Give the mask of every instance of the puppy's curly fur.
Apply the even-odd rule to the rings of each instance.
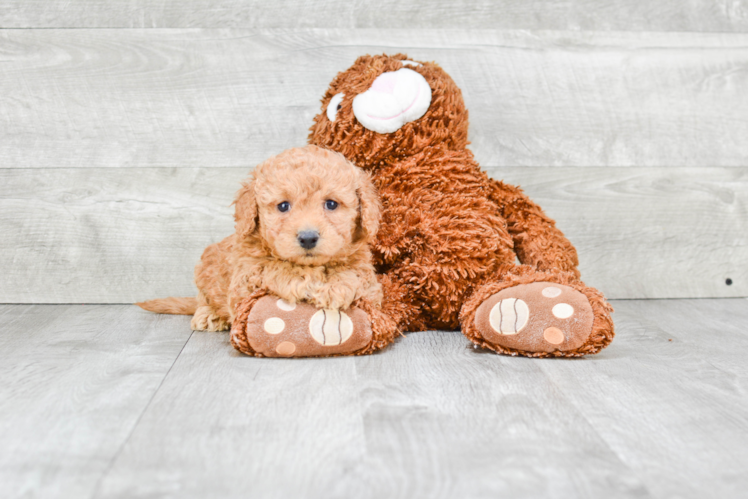
[[[235,200],[236,233],[206,248],[195,270],[195,280],[199,291],[197,299],[172,297],[139,303],[142,308],[156,312],[178,314],[193,314],[192,329],[217,331],[228,329],[234,320],[238,303],[258,290],[265,290],[289,302],[306,301],[320,308],[331,309],[347,309],[355,300],[364,299],[375,305],[381,304],[382,292],[376,277],[368,244],[378,231],[380,210],[378,196],[368,174],[357,168],[341,154],[313,146],[288,150],[258,165],[248,182],[244,183]],[[317,242],[312,246],[300,236],[314,234]]]

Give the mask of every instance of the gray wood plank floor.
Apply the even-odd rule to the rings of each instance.
[[[89,496],[132,430],[191,334],[184,317],[145,316],[134,306],[80,306],[60,305],[38,306],[0,306],[0,415],[0,497]]]
[[[233,351],[225,334],[190,332],[188,317],[151,315],[132,306],[0,305],[0,496],[127,496],[478,497],[617,497],[736,497],[748,492],[748,369],[743,358],[748,345],[748,299],[704,299],[700,300],[615,301],[618,338],[598,356],[580,360],[535,360],[500,356],[473,348],[458,332],[423,332],[411,334],[380,354],[357,358],[277,360],[247,358]]]

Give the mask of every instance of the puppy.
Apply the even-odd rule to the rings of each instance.
[[[195,280],[199,291],[197,298],[167,298],[138,303],[140,307],[153,312],[177,314],[194,314],[191,324],[194,330],[227,331],[234,319],[238,303],[256,291],[262,289],[290,303],[304,301],[322,309],[347,309],[355,300],[364,299],[375,305],[381,304],[382,291],[376,277],[368,244],[378,230],[380,209],[377,193],[367,174],[345,159],[343,155],[314,146],[288,150],[257,165],[248,183],[243,183],[235,201],[235,234],[206,248],[195,270]]]

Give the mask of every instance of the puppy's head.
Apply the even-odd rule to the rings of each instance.
[[[288,150],[258,165],[249,183],[244,184],[236,199],[236,232],[240,239],[254,241],[264,246],[274,257],[304,265],[320,265],[350,256],[369,242],[378,230],[380,208],[376,191],[367,174],[345,159],[343,155],[314,146]]]

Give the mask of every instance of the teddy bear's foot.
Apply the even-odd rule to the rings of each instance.
[[[463,326],[466,335],[477,344],[503,353],[539,357],[574,357],[597,352],[609,344],[613,337],[613,327],[609,312],[613,311],[597,291],[578,282],[563,284],[547,281],[538,281],[502,287],[497,291],[498,283],[486,288],[473,304],[465,306],[475,312],[466,314]]]
[[[256,301],[248,315],[245,328],[246,341],[253,354],[268,357],[304,357],[354,354],[366,349],[372,342],[372,326],[368,314],[359,308],[353,308],[343,311],[318,309],[310,304],[302,303],[291,304],[274,296],[266,295]]]
[[[535,352],[572,351],[582,346],[591,335],[594,316],[590,303],[585,295],[568,286],[547,282],[537,282],[507,288],[491,296],[479,306],[475,318],[476,326],[484,339],[506,348]]]

